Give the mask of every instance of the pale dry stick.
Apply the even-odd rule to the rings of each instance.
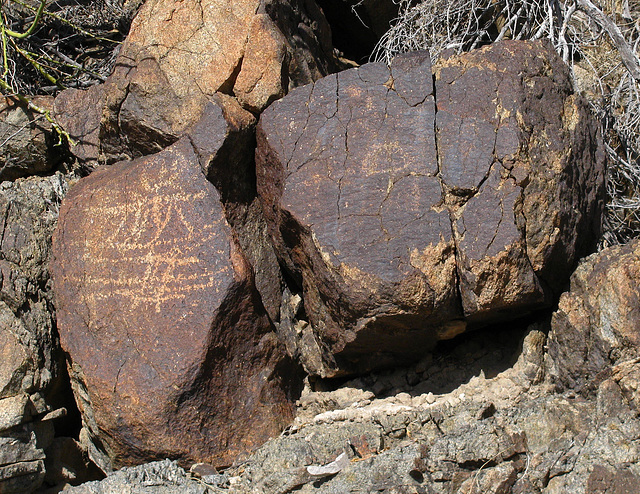
[[[15,132],[7,137],[4,141],[0,143],[0,148],[4,147],[7,143],[19,134],[33,123],[40,119],[44,118],[44,115],[39,115],[35,120],[29,121],[22,126],[18,128]]]
[[[593,19],[606,31],[619,52],[623,62],[629,72],[636,81],[640,81],[640,61],[633,51],[631,50],[618,26],[594,4],[589,0],[577,0],[577,7]]]
[[[559,35],[559,41],[561,45],[562,53],[562,58],[565,63],[569,63],[569,48],[568,43],[566,37],[566,32],[570,21],[577,8],[574,2],[564,15],[564,19]]]

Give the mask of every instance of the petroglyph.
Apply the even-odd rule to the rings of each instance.
[[[190,140],[184,138],[166,150],[149,157],[100,169],[74,185],[62,206],[58,231],[54,242],[55,260],[52,266],[61,342],[77,367],[82,368],[98,429],[91,431],[109,445],[113,462],[149,450],[163,456],[224,462],[278,432],[294,411],[288,397],[293,395],[281,390],[279,373],[296,374],[283,362],[284,352],[270,332],[269,320],[258,301],[251,271],[226,222],[216,187],[207,181]],[[252,426],[227,424],[226,406],[252,419]],[[228,435],[209,432],[227,430]]]

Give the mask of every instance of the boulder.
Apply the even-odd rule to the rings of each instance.
[[[90,128],[99,125],[100,159],[110,163],[157,152],[183,136],[186,130],[199,121],[206,103],[218,92],[234,96],[246,110],[258,113],[274,100],[283,96],[291,87],[311,82],[338,69],[339,65],[333,54],[329,27],[321,11],[314,2],[299,0],[292,2],[277,0],[263,0],[180,2],[169,0],[149,0],[141,7],[119,54],[113,73],[106,82],[100,105],[101,118],[91,118]],[[89,144],[93,145],[95,134],[88,132]],[[98,90],[92,90],[88,101],[97,95]],[[73,128],[86,126],[80,122],[72,123]],[[86,153],[81,142],[80,154]],[[61,97],[68,101],[75,95]],[[90,129],[79,129],[81,134]]]
[[[463,326],[447,323],[461,317],[456,298],[454,250],[448,213],[442,206],[434,132],[435,106],[431,84],[411,87],[410,78],[431,82],[431,67],[427,53],[398,59],[398,91],[391,90],[391,71],[383,64],[370,64],[322,79],[314,85],[297,89],[265,111],[259,123],[257,159],[258,189],[278,255],[304,290],[304,307],[319,341],[307,348],[321,352],[321,358],[306,358],[306,362],[321,362],[318,367],[306,369],[314,374],[329,375],[352,364],[351,370],[371,368],[375,363],[391,365],[390,355],[420,355],[439,338],[457,334]],[[419,331],[422,321],[432,320],[431,331]]]
[[[570,289],[560,297],[559,306],[552,319],[552,329],[549,335],[547,363],[549,376],[559,387],[572,389],[591,395],[604,380],[611,377],[619,383],[627,398],[640,405],[637,380],[640,375],[640,318],[638,314],[640,307],[640,294],[638,290],[638,280],[640,276],[640,241],[634,240],[627,245],[608,248],[585,259],[572,275]]]
[[[604,196],[604,149],[597,134],[598,125],[590,114],[585,100],[573,92],[569,73],[566,66],[550,47],[539,42],[504,42],[457,57],[440,60],[434,70],[438,111],[436,122],[441,176],[454,232],[460,289],[465,315],[470,322],[488,322],[500,317],[503,311],[525,311],[560,294],[579,258],[593,251],[599,235]]]
[[[53,276],[61,344],[69,356],[72,384],[83,419],[82,441],[96,463],[103,469],[168,457],[186,462],[201,461],[225,466],[279,432],[293,417],[292,401],[298,382],[295,370],[275,336],[255,286],[252,271],[225,218],[217,189],[205,178],[201,164],[206,152],[186,137],[158,154],[101,168],[74,185],[63,204],[54,243]]]
[[[583,100],[572,92],[567,69],[554,52],[542,42],[506,42],[440,61],[433,72],[428,53],[416,52],[399,56],[387,67],[377,62],[326,77],[312,85],[297,88],[263,112],[257,130],[257,165],[258,191],[278,257],[290,276],[292,292],[301,291],[304,304],[298,318],[308,320],[312,326],[291,330],[291,324],[281,324],[281,334],[312,374],[330,376],[397,364],[424,354],[439,340],[450,338],[470,327],[517,317],[548,305],[560,291],[578,257],[593,250],[598,237],[604,192],[604,159],[595,122]],[[292,318],[283,308],[283,320]]]
[[[0,100],[0,181],[14,180],[19,177],[42,174],[52,169],[60,153],[56,156],[53,147],[57,138],[50,124],[43,115],[33,110],[26,109],[24,104],[15,98],[3,96]],[[51,110],[53,105],[53,98],[41,96],[32,98],[33,104],[45,110]]]

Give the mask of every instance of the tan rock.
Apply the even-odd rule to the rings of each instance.
[[[173,0],[149,0],[141,8],[119,55],[114,72],[105,85],[106,97],[101,126],[101,135],[104,158],[108,162],[157,152],[182,136],[187,129],[199,121],[206,103],[219,92],[235,96],[245,109],[258,113],[274,100],[281,97],[292,87],[314,81],[337,68],[331,45],[328,25],[321,11],[307,2],[297,1],[285,5],[273,0],[201,0],[197,2],[177,2]]]
[[[572,276],[570,290],[561,296],[558,309],[553,315],[552,330],[549,335],[547,366],[551,377],[557,384],[587,393],[593,392],[604,379],[612,374],[633,401],[639,401],[635,379],[638,375],[640,355],[640,293],[637,286],[640,275],[640,241],[635,240],[626,245],[609,248],[584,260]]]

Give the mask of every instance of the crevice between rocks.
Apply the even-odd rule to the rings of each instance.
[[[453,256],[455,264],[455,281],[457,297],[456,304],[459,313],[464,319],[464,313],[463,300],[460,281],[461,277],[458,252],[459,252],[458,241],[455,228],[453,214],[448,204],[447,197],[447,188],[442,176],[442,168],[441,155],[439,151],[439,135],[437,123],[438,106],[438,102],[436,80],[436,76],[434,72],[432,75],[432,81],[434,104],[434,143],[436,155],[437,168],[436,177],[440,185],[441,193],[441,206],[447,209],[450,225],[451,235],[453,246]]]

